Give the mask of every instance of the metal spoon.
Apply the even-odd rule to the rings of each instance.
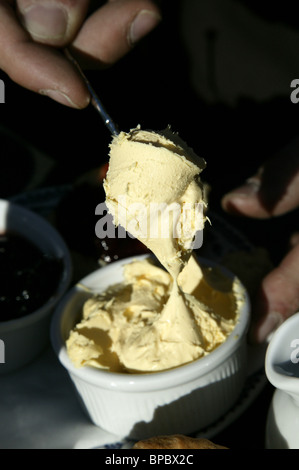
[[[119,131],[117,126],[112,119],[105,109],[101,101],[91,85],[88,79],[82,70],[80,66],[68,49],[65,49],[65,53],[67,57],[76,67],[80,73],[90,93],[92,98],[91,102],[92,104],[100,115],[106,126],[113,135],[118,135]]]

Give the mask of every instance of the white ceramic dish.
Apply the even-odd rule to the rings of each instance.
[[[34,312],[23,317],[6,321],[0,321],[0,336],[2,348],[2,360],[0,364],[0,374],[11,372],[23,366],[31,361],[39,355],[49,343],[49,331],[51,316],[57,303],[67,291],[71,279],[72,271],[72,265],[70,255],[67,247],[59,233],[42,217],[33,212],[18,205],[5,200],[0,200],[0,233],[11,231],[24,237],[31,241],[45,253],[62,260],[62,271],[61,278],[56,290],[48,300],[47,303]]]
[[[299,449],[299,314],[298,312],[283,322],[274,333],[268,346],[265,361],[265,369],[268,380],[275,388],[271,404],[268,413],[266,428],[266,449]]]
[[[180,433],[191,434],[213,423],[227,412],[237,400],[242,390],[247,375],[246,368],[247,346],[246,335],[249,323],[250,309],[247,293],[244,288],[245,302],[240,313],[240,318],[233,332],[225,342],[209,355],[194,362],[171,370],[148,374],[118,374],[87,367],[78,369],[73,366],[66,352],[65,342],[70,331],[80,319],[82,306],[89,295],[82,286],[86,286],[94,292],[98,292],[113,284],[122,280],[122,265],[141,256],[115,262],[90,274],[69,292],[59,304],[54,315],[51,327],[51,336],[54,349],[61,363],[69,373],[84,407],[93,423],[111,433],[138,439],[160,434]]]

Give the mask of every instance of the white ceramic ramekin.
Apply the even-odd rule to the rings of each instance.
[[[34,359],[50,344],[49,335],[51,316],[56,305],[69,288],[72,272],[72,266],[71,259],[68,248],[59,234],[44,218],[29,210],[6,200],[0,200],[0,233],[11,231],[28,239],[32,242],[44,252],[62,261],[62,271],[60,281],[56,290],[46,303],[37,310],[20,318],[4,321],[0,321],[0,332],[1,348],[0,375],[6,373],[11,372],[25,365]],[[46,284],[47,279],[43,280]]]
[[[144,255],[115,262],[90,274],[68,293],[57,308],[51,326],[51,336],[54,349],[61,363],[69,373],[84,407],[93,423],[111,433],[136,439],[141,439],[155,435],[179,433],[189,434],[200,430],[216,421],[229,410],[239,397],[246,377],[246,360],[247,344],[246,335],[249,323],[250,311],[248,296],[244,288],[245,302],[241,309],[239,321],[228,339],[208,356],[171,370],[146,374],[128,374],[114,373],[89,367],[75,368],[68,357],[65,344],[70,331],[80,319],[83,304],[89,294],[82,288],[82,284],[95,292],[101,291],[110,285],[122,280],[122,265],[137,258],[144,258]]]

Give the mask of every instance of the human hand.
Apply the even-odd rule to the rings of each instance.
[[[285,214],[299,206],[299,139],[296,139],[281,153],[265,163],[253,177],[248,179],[245,185],[234,190],[223,197],[221,206],[229,213],[260,219],[267,219]],[[255,342],[262,342],[287,318],[299,310],[299,237],[296,233],[290,237],[290,249],[278,266],[267,275],[262,281],[256,304],[253,309],[253,318],[251,330],[251,339]]]
[[[110,66],[126,54],[139,40],[148,33],[159,23],[160,13],[154,2],[150,0],[109,0],[100,7],[98,1],[84,0],[0,0],[0,67],[13,81],[30,90],[47,96],[65,105],[76,108],[83,108],[88,105],[90,97],[85,85],[75,66],[69,62],[63,53],[63,48],[71,48],[72,52],[82,57],[88,57],[97,67]],[[97,4],[97,8],[89,15],[90,4]]]

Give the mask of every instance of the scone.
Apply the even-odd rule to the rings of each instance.
[[[216,444],[207,439],[203,438],[194,438],[178,434],[172,435],[158,436],[139,441],[133,446],[133,449],[227,449],[227,448]]]

